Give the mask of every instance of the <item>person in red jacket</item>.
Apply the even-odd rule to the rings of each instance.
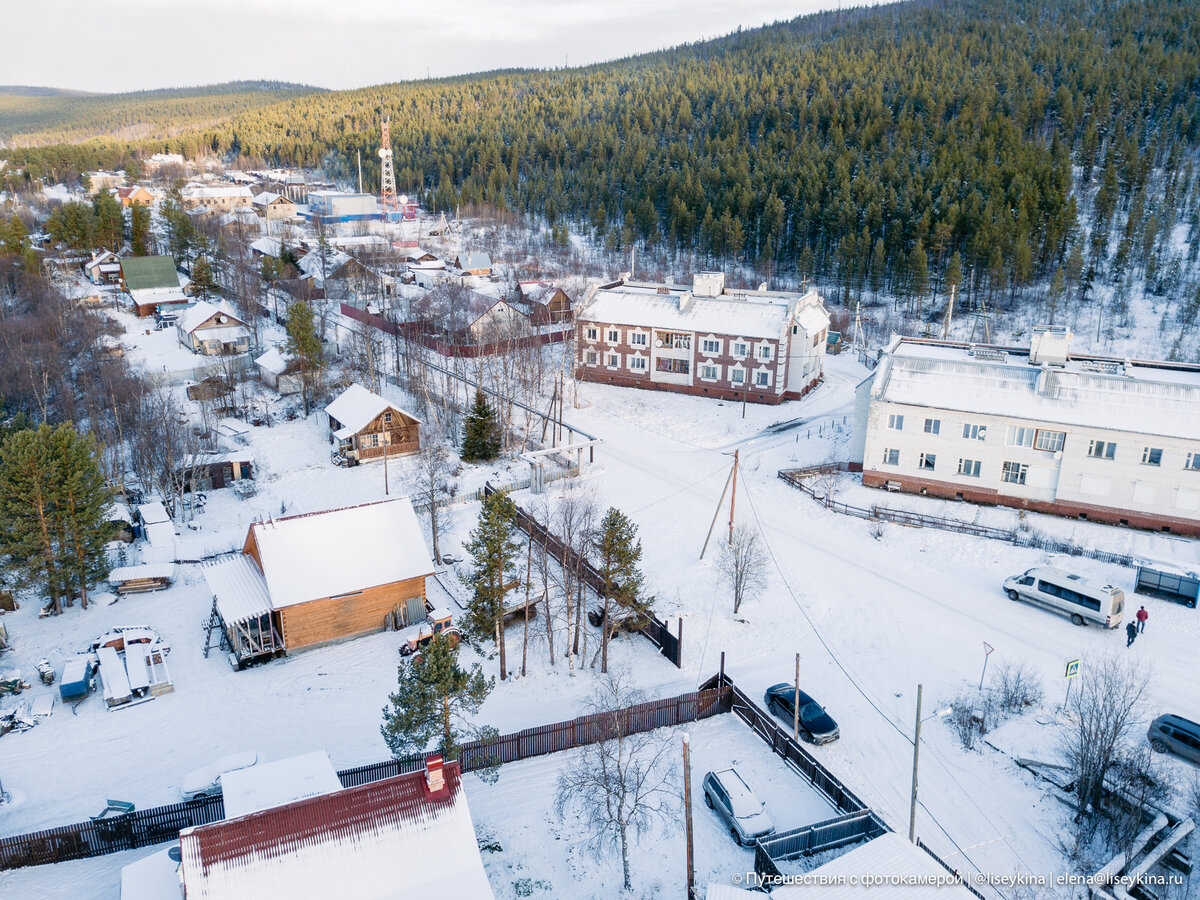
[[[1148,613],[1143,605],[1141,606],[1136,614],[1137,628],[1139,633],[1144,632],[1146,623],[1148,619]]]

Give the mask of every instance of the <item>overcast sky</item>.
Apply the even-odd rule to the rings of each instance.
[[[209,84],[246,79],[292,81],[339,89],[417,78],[443,76],[498,68],[576,66],[702,39],[838,5],[836,0],[741,0],[444,0],[91,0],[2,3],[5,38],[0,56],[0,84],[36,85],[104,92]]]

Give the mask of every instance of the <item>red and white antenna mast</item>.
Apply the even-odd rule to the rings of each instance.
[[[392,151],[390,141],[390,119],[384,119],[381,126],[382,138],[382,144],[378,153],[381,160],[381,195],[380,206],[385,218],[393,217],[399,211]]]

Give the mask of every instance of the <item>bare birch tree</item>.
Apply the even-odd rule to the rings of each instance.
[[[575,762],[559,775],[554,809],[561,818],[569,815],[587,830],[592,848],[599,852],[616,846],[621,853],[624,890],[632,890],[629,854],[630,841],[639,839],[656,825],[674,821],[680,807],[679,773],[672,756],[674,745],[669,734],[659,731],[637,731],[626,710],[647,700],[641,692],[631,688],[627,673],[613,671],[601,677],[588,704],[588,712],[597,717],[600,740],[583,748]]]
[[[452,479],[454,465],[449,446],[442,435],[432,428],[427,427],[421,438],[421,446],[414,458],[414,467],[410,470],[409,481],[410,498],[416,507],[426,507],[434,559],[435,564],[441,565],[440,540],[449,530],[452,520],[449,508],[438,506],[452,497]]]
[[[722,578],[733,593],[734,613],[738,612],[747,595],[763,589],[767,585],[768,557],[758,531],[748,524],[741,524],[734,528],[731,542],[723,545],[718,561],[718,569]]]

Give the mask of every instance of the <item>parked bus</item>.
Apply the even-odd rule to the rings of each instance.
[[[1053,567],[1035,567],[1021,575],[1013,576],[1005,580],[1003,587],[1010,600],[1025,600],[1066,614],[1074,624],[1081,626],[1089,622],[1109,628],[1116,628],[1122,621],[1124,592],[1119,588]]]

